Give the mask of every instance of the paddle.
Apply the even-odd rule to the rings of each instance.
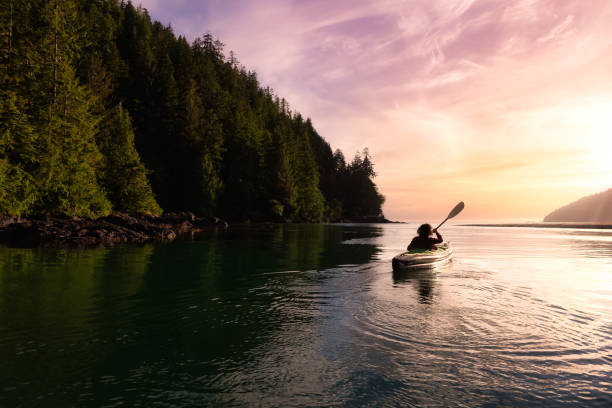
[[[437,230],[449,219],[454,217],[460,213],[464,208],[465,207],[464,202],[461,202],[455,206],[450,212],[444,221],[438,225],[435,230]]]

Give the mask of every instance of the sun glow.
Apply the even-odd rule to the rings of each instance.
[[[389,219],[413,220],[437,216],[459,200],[466,201],[465,219],[540,219],[551,211],[576,199],[612,188],[612,82],[609,75],[612,66],[611,5],[610,0],[568,0],[551,7],[548,0],[478,2],[437,0],[420,0],[407,3],[399,0],[289,2],[281,0],[242,2],[239,8],[233,2],[138,0],[155,16],[193,40],[206,28],[236,52],[242,64],[257,72],[260,81],[288,99],[294,109],[311,118],[318,133],[347,154],[369,146],[378,174],[376,182],[386,199],[383,211]]]
[[[584,113],[584,119],[586,127],[585,141],[588,153],[587,157],[594,168],[604,173],[612,173],[612,161],[610,158],[610,152],[612,152],[612,103],[590,106]]]

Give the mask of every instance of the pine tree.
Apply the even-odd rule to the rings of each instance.
[[[38,147],[40,156],[38,169],[35,174],[41,196],[35,205],[40,212],[92,217],[109,213],[112,207],[97,181],[96,172],[100,166],[102,157],[95,143],[95,136],[99,119],[92,112],[96,97],[79,84],[73,69],[74,60],[80,51],[79,35],[82,28],[78,17],[76,1],[67,0],[54,0],[48,2],[43,10],[43,21],[47,23],[43,28],[43,46],[41,50],[43,57],[48,63],[40,72],[39,84],[41,95],[45,92],[49,96],[39,98],[39,108],[35,124],[37,132],[42,136]]]
[[[96,98],[83,87],[78,85],[70,66],[58,67],[58,84],[56,85],[54,97],[55,101],[50,107],[47,121],[40,124],[39,130],[45,136],[41,148],[40,167],[36,174],[42,198],[36,204],[42,212],[91,217],[108,214],[111,209],[111,205],[98,183],[96,173],[102,167],[102,157],[95,142],[99,119],[91,113],[92,101]]]
[[[296,164],[298,171],[297,186],[298,184],[298,209],[299,217],[303,220],[311,222],[316,222],[320,221],[323,215],[324,207],[324,199],[319,187],[319,170],[312,151],[311,141],[301,116],[297,115],[294,119],[294,130],[297,141],[297,156],[298,160]]]
[[[132,213],[160,213],[158,202],[167,210],[190,210],[200,214],[215,214],[234,219],[293,221],[314,221],[380,214],[383,200],[374,183],[375,172],[367,149],[347,165],[341,152],[332,153],[330,146],[316,131],[310,120],[291,110],[289,103],[258,83],[257,75],[243,67],[232,52],[226,59],[222,43],[208,33],[190,46],[183,37],[176,38],[171,28],[151,20],[145,9],[120,0],[79,1],[75,0],[6,0],[0,14],[0,212],[13,214],[98,216],[116,210]]]
[[[201,214],[211,215],[216,206],[219,192],[223,185],[220,174],[221,164],[221,155],[223,151],[223,129],[215,114],[212,110],[205,111],[201,99],[194,82],[191,82],[184,97],[184,127],[182,136],[184,145],[183,156],[186,160],[183,170],[183,177],[187,182],[185,208]]]
[[[286,137],[287,129],[280,124],[275,129],[274,135],[277,147],[275,157],[273,176],[274,184],[273,188],[274,194],[274,200],[280,203],[280,205],[273,203],[275,215],[282,218],[283,220],[292,221],[297,218],[299,209],[298,200],[297,168],[295,164],[297,159],[295,151],[289,143]]]
[[[147,177],[147,171],[141,161],[134,144],[134,134],[129,115],[120,104],[108,112],[96,137],[97,143],[103,155],[103,164],[101,173],[101,181],[115,210],[135,215],[144,213],[161,214],[161,209],[155,199]]]
[[[31,125],[26,94],[32,70],[25,61],[32,61],[30,47],[28,14],[31,10],[31,5],[25,1],[9,0],[5,7],[0,8],[0,32],[4,41],[0,56],[0,213],[15,215],[28,214],[37,196],[33,178],[25,169],[32,167],[36,160],[35,139],[34,129]]]
[[[35,153],[33,143],[35,138],[26,112],[27,108],[20,103],[20,99],[16,91],[12,89],[10,76],[12,72],[3,71],[0,75],[2,86],[0,90],[0,213],[6,213],[12,215],[28,214],[37,195],[33,179],[24,169],[28,163],[32,164],[35,159]]]

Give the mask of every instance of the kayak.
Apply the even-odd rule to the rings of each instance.
[[[441,265],[447,262],[452,258],[453,250],[450,243],[444,243],[437,245],[437,250],[412,250],[395,256],[392,261],[393,270],[405,270],[427,268],[432,268],[436,266]]]

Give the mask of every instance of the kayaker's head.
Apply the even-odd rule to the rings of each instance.
[[[432,226],[429,224],[422,224],[417,230],[418,235],[422,237],[429,237],[432,233]]]

